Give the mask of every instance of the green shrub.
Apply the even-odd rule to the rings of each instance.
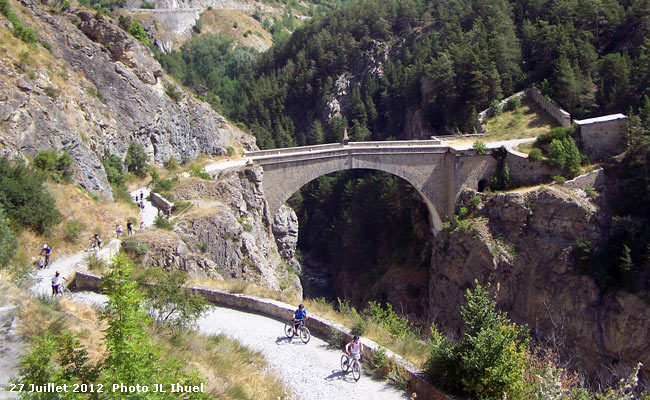
[[[69,220],[64,223],[63,227],[63,231],[64,239],[65,240],[71,243],[77,243],[80,233],[86,228],[86,224],[81,221],[77,220]]]
[[[343,349],[346,343],[345,335],[339,330],[332,327],[330,330],[326,340],[331,347],[339,349]]]
[[[0,0],[0,11],[11,23],[14,29],[14,33],[16,37],[23,41],[27,43],[37,43],[39,40],[38,36],[35,33],[32,28],[26,27],[21,22],[13,11],[10,4],[9,0]]]
[[[565,166],[566,162],[567,152],[564,147],[562,141],[558,139],[553,139],[549,145],[548,156],[548,162],[550,166],[561,168]]]
[[[0,203],[11,222],[12,228],[30,227],[42,234],[59,223],[63,217],[56,208],[54,200],[43,187],[44,177],[42,173],[25,165],[21,159],[11,162],[3,156],[0,160]]]
[[[175,102],[177,103],[181,100],[182,96],[182,92],[177,90],[176,86],[172,84],[167,84],[166,87],[165,91],[168,96]]]
[[[87,264],[89,271],[101,273],[105,272],[108,268],[108,264],[95,252],[90,252],[85,256],[84,260]]]
[[[566,178],[560,175],[556,175],[552,178],[554,182],[555,183],[559,184],[563,184],[566,182]]]
[[[108,150],[104,150],[103,163],[108,182],[115,185],[124,185],[125,181],[124,168],[122,161],[119,157],[108,152]]]
[[[68,182],[72,174],[71,166],[73,161],[68,153],[64,152],[59,156],[57,150],[51,150],[49,151],[40,151],[36,156],[34,160],[34,165],[39,169],[47,173],[55,181],[59,183],[62,179]]]
[[[501,398],[505,395],[520,393],[524,385],[523,381],[528,355],[529,334],[526,328],[518,326],[507,319],[506,315],[496,309],[496,304],[489,296],[487,287],[483,287],[476,282],[476,289],[466,291],[467,305],[461,307],[461,315],[466,326],[462,340],[454,345],[437,331],[436,326],[432,325],[431,353],[426,363],[427,374],[435,384],[446,390],[456,393],[461,393],[470,398]]]
[[[480,155],[488,153],[487,152],[487,148],[486,144],[480,141],[475,141],[473,145],[473,149],[477,152],[476,153]]]
[[[131,35],[146,46],[150,48],[151,44],[149,40],[148,35],[144,28],[142,24],[137,21],[132,21],[131,25],[128,31]]]
[[[152,188],[151,191],[155,193],[160,193],[169,192],[173,191],[174,187],[178,180],[177,176],[172,178],[164,179],[162,179],[157,181]]]
[[[140,144],[135,142],[131,142],[128,147],[124,161],[128,171],[133,173],[140,178],[146,177],[148,169],[148,157],[144,150],[143,146]]]
[[[551,129],[548,133],[538,136],[534,144],[537,148],[539,145],[549,144],[554,140],[562,140],[568,136],[570,132],[569,128],[560,127],[556,127]]]
[[[508,100],[506,104],[505,109],[507,111],[513,111],[517,109],[521,106],[521,99],[517,97]]]
[[[43,90],[45,94],[53,100],[56,100],[58,97],[60,93],[60,92],[58,89],[51,86],[48,86],[43,89]]]
[[[584,190],[589,197],[593,199],[595,199],[598,195],[594,188],[592,187],[586,187]]]
[[[361,318],[357,318],[353,324],[350,329],[350,333],[353,335],[357,335],[360,336],[364,334],[366,330],[367,326],[367,323]]]
[[[206,172],[204,168],[198,165],[192,165],[190,169],[190,176],[195,177],[197,177],[206,180],[212,180],[212,177]]]
[[[235,149],[231,146],[226,146],[226,150],[228,155],[231,156],[233,156],[235,153]]]
[[[498,100],[492,100],[489,104],[489,108],[491,116],[491,117],[495,117],[501,114],[502,111]]]
[[[9,220],[5,216],[2,206],[0,204],[0,270],[6,268],[13,257],[18,246],[18,243],[9,225]]]
[[[370,301],[364,313],[370,317],[375,322],[382,326],[392,335],[399,338],[404,338],[412,333],[412,326],[407,318],[398,316],[390,303],[385,303],[385,308],[379,303],[374,301]]]
[[[376,378],[383,379],[387,378],[393,367],[394,362],[392,362],[387,355],[386,349],[382,347],[377,347],[367,359],[368,364]]]
[[[154,225],[159,228],[167,230],[172,230],[173,228],[173,224],[170,220],[163,216],[157,215],[154,221]]]
[[[122,242],[122,247],[125,252],[136,255],[141,256],[148,252],[148,247],[145,243],[140,243],[134,239],[127,239]]]
[[[528,155],[529,160],[535,161],[539,161],[542,160],[542,153],[541,149],[537,148],[532,148],[529,153],[529,157]]]
[[[209,246],[207,242],[203,241],[202,241],[199,246],[201,252],[205,253],[209,250]]]
[[[167,170],[172,171],[176,170],[179,166],[178,162],[175,157],[171,156],[168,160],[164,165]]]
[[[155,3],[153,2],[143,1],[141,4],[141,8],[144,9],[155,9]]]

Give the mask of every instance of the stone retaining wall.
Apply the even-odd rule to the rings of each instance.
[[[211,303],[227,307],[260,314],[284,321],[288,321],[292,316],[295,307],[279,301],[267,299],[263,299],[241,294],[234,294],[214,289],[190,287],[192,291],[199,294]],[[398,364],[402,366],[410,376],[409,385],[409,391],[417,393],[417,398],[427,400],[454,400],[452,396],[446,395],[426,381],[422,375],[422,371],[399,356],[387,350],[387,355],[394,358]],[[322,338],[327,338],[333,329],[344,335],[346,341],[350,341],[352,336],[346,327],[316,316],[311,316],[307,323],[309,329],[313,334]],[[101,291],[101,277],[82,272],[77,272],[74,282],[74,287],[79,290]],[[380,347],[376,343],[364,337],[363,343],[370,354]]]
[[[513,180],[520,184],[526,185],[538,183],[541,181],[547,181],[551,179],[553,175],[557,175],[561,174],[561,170],[554,170],[542,161],[531,161],[528,157],[509,151],[505,160],[505,164],[508,168],[510,176]]]
[[[599,168],[598,170],[592,171],[585,174],[579,176],[564,183],[563,186],[568,188],[575,189],[584,189],[590,187],[596,189],[603,189],[605,182],[605,174],[603,168]]]
[[[547,112],[555,119],[556,119],[561,126],[566,127],[570,127],[572,123],[571,119],[571,115],[560,107],[553,101],[545,97],[538,89],[534,88],[526,88],[527,95],[531,97],[535,102]]]

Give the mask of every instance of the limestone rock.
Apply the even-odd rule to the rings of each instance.
[[[130,142],[141,143],[152,162],[163,163],[170,158],[196,157],[200,154],[225,155],[227,147],[255,149],[255,139],[231,125],[207,104],[197,100],[168,79],[148,49],[117,26],[115,21],[107,17],[98,19],[88,12],[63,11],[59,14],[51,14],[48,7],[36,2],[23,10],[23,17],[51,47],[52,54],[40,47],[34,50],[46,62],[22,61],[12,51],[0,59],[0,147],[0,155],[24,158],[34,157],[37,151],[55,149],[68,152],[75,161],[74,180],[87,189],[111,200],[112,196],[101,161],[105,150],[123,158]],[[170,84],[183,94],[177,103],[167,95],[166,89]]]
[[[523,193],[496,194],[485,200],[477,212],[481,218],[471,220],[472,226],[465,233],[459,229],[442,231],[433,241],[429,288],[429,317],[450,334],[457,337],[461,334],[462,322],[459,313],[466,289],[474,286],[474,278],[482,284],[490,283],[498,304],[515,321],[528,324],[535,334],[542,337],[555,335],[572,358],[573,365],[595,375],[601,368],[617,365],[634,365],[638,362],[650,363],[650,346],[647,340],[650,333],[650,310],[643,300],[632,294],[621,293],[614,296],[603,293],[592,279],[579,273],[575,268],[571,253],[577,239],[590,240],[594,246],[599,246],[605,238],[608,227],[596,205],[569,190],[554,187]]]
[[[224,280],[218,272],[218,268],[216,263],[210,259],[205,257],[201,252],[201,248],[190,249],[175,233],[158,230],[139,233],[134,237],[137,242],[147,245],[148,251],[144,257],[142,263],[144,266],[161,268],[167,270],[182,270],[188,272],[189,276],[194,277],[206,277],[218,280]]]
[[[285,205],[282,205],[274,217],[272,225],[272,229],[277,247],[281,257],[285,260],[290,263],[290,265],[299,271],[301,271],[301,266],[294,258],[298,240],[298,219],[293,209]]]
[[[261,167],[247,167],[222,172],[217,181],[207,181],[196,178],[185,179],[177,185],[175,196],[176,200],[191,200],[197,205],[191,212],[175,225],[175,230],[191,248],[204,248],[204,256],[212,260],[217,266],[219,274],[228,279],[240,279],[279,291],[289,290],[301,296],[302,290],[298,277],[286,268],[276,246],[271,226],[268,210],[261,186]],[[288,263],[293,264],[290,258]]]

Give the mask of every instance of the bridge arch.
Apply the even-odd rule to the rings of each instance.
[[[328,166],[328,168],[310,168],[308,172],[301,173],[293,179],[288,180],[282,185],[282,190],[267,196],[270,214],[273,216],[286,201],[301,188],[310,182],[320,177],[328,174],[346,170],[357,169],[362,169],[380,171],[396,176],[406,181],[415,188],[420,195],[423,201],[427,206],[433,228],[436,232],[442,229],[442,221],[439,213],[436,207],[430,199],[425,195],[417,184],[417,177],[412,174],[396,168],[382,167],[377,167],[373,168],[366,166],[352,166],[348,164],[342,167],[333,165]],[[267,175],[273,173],[265,168],[264,191],[268,194],[267,183],[271,184],[272,180],[266,178]]]
[[[454,215],[455,202],[463,187],[478,188],[478,181],[491,176],[496,166],[496,160],[490,155],[477,155],[472,149],[468,152],[460,152],[446,146],[441,146],[438,140],[425,141],[366,142],[343,144],[332,144],[294,148],[269,150],[247,153],[251,161],[263,167],[263,186],[271,217],[297,191],[309,182],[321,176],[334,172],[352,169],[364,169],[382,171],[404,179],[416,189],[428,207],[432,229],[434,234],[442,229],[442,220]]]

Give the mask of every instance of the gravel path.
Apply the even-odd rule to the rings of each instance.
[[[259,315],[218,307],[211,307],[209,312],[198,320],[199,331],[204,334],[224,334],[234,338],[242,344],[263,354],[273,369],[301,400],[323,399],[332,400],[367,399],[379,400],[398,399],[408,398],[407,393],[399,390],[384,381],[377,381],[364,374],[356,383],[350,374],[344,374],[340,368],[341,350],[332,350],[324,340],[313,337],[306,346],[298,339],[290,340],[283,334],[284,323]]]
[[[147,199],[150,193],[150,189],[146,186],[130,192],[131,197],[136,197],[136,194],[139,198],[141,192],[144,197],[143,204],[144,202],[144,209],[141,213],[141,218],[145,223],[145,227],[149,227],[153,226],[155,218],[158,210]],[[139,229],[139,223],[133,226],[134,231]],[[126,233],[126,227],[124,224],[124,236]]]

